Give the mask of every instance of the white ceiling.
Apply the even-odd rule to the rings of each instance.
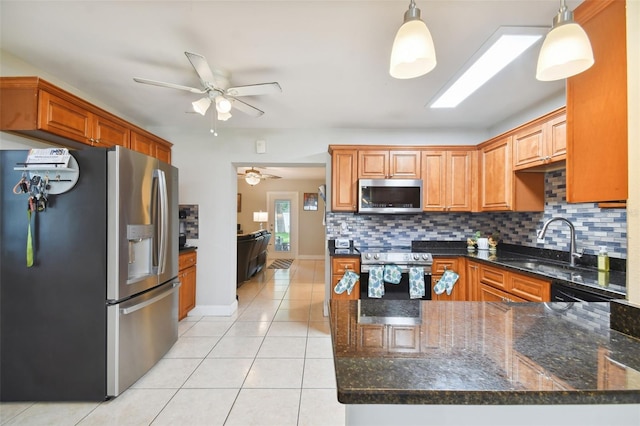
[[[91,96],[138,125],[149,128],[170,127],[210,130],[212,118],[186,112],[199,95],[172,89],[134,83],[133,76],[197,87],[200,81],[183,52],[190,51],[204,55],[212,67],[230,71],[232,86],[278,81],[283,89],[281,94],[242,98],[266,113],[257,119],[236,111],[228,122],[218,123],[218,129],[235,128],[485,129],[515,114],[564,91],[564,82],[536,82],[535,67],[540,41],[457,108],[435,111],[424,107],[477,50],[500,26],[549,26],[559,7],[559,0],[416,0],[433,37],[439,63],[430,74],[410,80],[396,80],[388,75],[391,44],[410,0],[378,1],[313,1],[307,0],[273,1],[160,1],[156,0],[118,1],[64,1],[0,0],[0,48]],[[567,1],[572,10],[581,1]]]

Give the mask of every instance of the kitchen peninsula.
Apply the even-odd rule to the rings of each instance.
[[[346,406],[347,425],[418,424],[432,424],[582,424],[637,425],[640,418],[640,340],[609,329],[609,303],[559,303],[449,302],[410,300],[331,300],[330,311],[338,400]]]

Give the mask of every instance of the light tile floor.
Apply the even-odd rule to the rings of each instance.
[[[112,401],[98,403],[0,403],[0,425],[162,425],[183,426],[218,425],[263,425],[267,426],[306,425],[341,426],[345,421],[345,407],[337,402],[336,387],[328,318],[323,316],[322,307],[324,296],[324,260],[295,260],[289,270],[264,270],[238,289],[239,309],[232,317],[188,317],[179,324],[179,340],[160,362],[129,389]]]

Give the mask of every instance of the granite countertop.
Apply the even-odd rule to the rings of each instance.
[[[609,303],[540,303],[450,302],[407,300],[331,300],[331,327],[339,402],[346,404],[475,404],[479,405],[596,404],[640,403],[640,341],[609,328]]]
[[[613,270],[605,273],[599,272],[595,266],[579,265],[574,268],[570,268],[567,262],[558,257],[566,253],[549,250],[510,245],[501,245],[495,253],[477,250],[473,252],[467,251],[465,243],[456,242],[446,242],[416,241],[411,244],[414,251],[431,253],[435,258],[442,257],[464,257],[526,273],[560,282],[570,286],[600,294],[617,299],[624,299],[626,295],[626,275],[625,271]],[[360,251],[354,246],[347,249],[337,249],[330,245],[329,250],[330,257],[360,257]]]
[[[186,245],[182,247],[179,247],[179,253],[185,253],[197,250],[197,248],[196,246],[192,246]]]

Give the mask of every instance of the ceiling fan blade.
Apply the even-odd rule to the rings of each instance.
[[[206,90],[203,90],[171,83],[164,82],[147,79],[133,77],[134,81],[141,83],[146,84],[175,89],[187,91],[194,93],[201,94],[206,93]]]
[[[214,89],[215,87],[219,87],[219,82],[216,81],[216,78],[209,65],[205,57],[201,55],[194,53],[185,51],[185,54],[195,70],[198,75],[203,86],[206,88]]]
[[[248,115],[255,117],[261,117],[265,112],[240,100],[235,98],[231,98],[232,100],[232,107]]]
[[[226,90],[226,93],[231,96],[249,96],[270,94],[279,93],[283,92],[280,86],[277,82],[272,82],[270,83],[265,83],[249,85],[232,87]]]
[[[281,177],[279,176],[267,174],[261,174],[261,179],[280,179]]]

